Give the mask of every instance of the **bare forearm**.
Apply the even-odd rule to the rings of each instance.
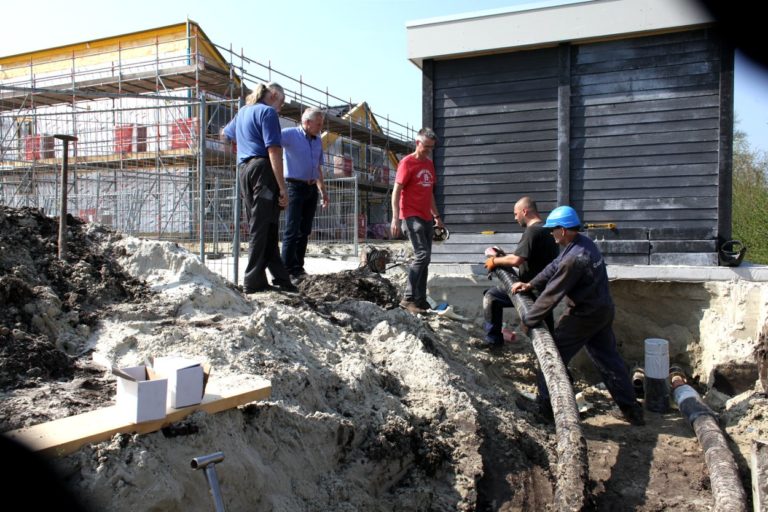
[[[285,184],[283,168],[283,163],[282,154],[283,156],[282,148],[278,146],[273,146],[268,148],[269,159],[273,170],[273,173],[280,189],[285,189]]]

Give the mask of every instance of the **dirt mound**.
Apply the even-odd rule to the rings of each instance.
[[[374,273],[366,268],[328,274],[310,275],[300,282],[298,286],[304,296],[319,302],[336,302],[340,300],[358,300],[372,302],[387,310],[396,307],[400,299],[397,289],[390,281],[378,274]]]
[[[85,348],[88,336],[98,320],[109,312],[110,304],[142,300],[150,293],[145,285],[127,274],[115,263],[116,255],[112,254],[110,240],[119,239],[118,235],[103,228],[85,224],[78,219],[68,217],[67,261],[60,261],[57,256],[58,222],[37,210],[29,208],[16,209],[0,206],[0,390],[37,387],[46,382],[69,381],[78,377],[86,381],[93,377],[78,360]],[[23,410],[4,411],[0,418],[0,429],[5,430],[29,415]],[[11,424],[4,423],[3,418],[15,418]],[[85,387],[97,387],[92,380]]]

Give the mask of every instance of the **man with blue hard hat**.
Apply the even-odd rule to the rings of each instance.
[[[554,209],[547,218],[544,227],[549,228],[556,242],[563,248],[559,256],[528,282],[517,282],[511,287],[512,294],[532,290],[539,293],[532,307],[521,315],[521,321],[525,326],[532,327],[540,323],[545,317],[562,299],[566,298],[566,308],[553,333],[554,340],[565,366],[583,346],[601,374],[603,381],[620,410],[622,418],[635,425],[644,425],[643,410],[637,400],[626,365],[618,352],[612,326],[615,312],[610,292],[605,262],[601,253],[592,240],[579,233],[581,222],[576,211],[571,206],[561,206]],[[552,415],[548,389],[542,375],[539,371],[537,377],[539,409],[546,416]]]

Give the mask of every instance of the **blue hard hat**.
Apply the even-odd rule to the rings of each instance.
[[[543,227],[550,228],[560,227],[569,228],[576,228],[580,226],[581,222],[576,211],[571,206],[560,206],[551,211]]]

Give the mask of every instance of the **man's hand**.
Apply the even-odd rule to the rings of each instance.
[[[279,191],[279,199],[278,203],[281,208],[285,208],[287,206],[288,202],[287,194],[285,188],[280,188]]]
[[[394,217],[391,223],[391,234],[393,239],[395,239],[399,238],[401,234],[401,230],[399,220],[395,218]]]
[[[321,205],[323,208],[327,208],[327,205],[328,207],[330,201],[330,197],[327,191],[323,190],[320,191],[321,195]]]
[[[532,287],[529,283],[517,282],[512,285],[511,289],[511,293],[515,294],[518,293],[528,291],[532,289]]]
[[[487,258],[484,264],[485,267],[489,272],[494,270],[497,266],[495,261],[495,257],[491,257]]]

